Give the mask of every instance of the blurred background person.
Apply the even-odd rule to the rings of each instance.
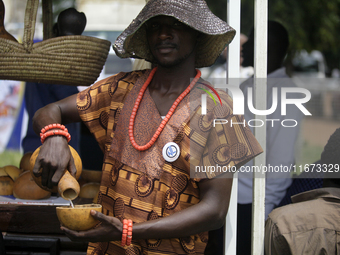
[[[338,254],[339,250],[339,245],[338,234],[340,231],[340,176],[339,172],[340,162],[340,129],[337,129],[330,137],[321,155],[321,165],[315,166],[314,171],[324,172],[323,187],[298,194],[292,197],[293,203],[273,210],[270,214],[266,222],[265,241],[265,254],[270,255],[276,255],[280,254],[284,255],[295,254]]]
[[[71,86],[55,84],[48,84],[33,82],[26,82],[24,95],[25,105],[28,115],[28,122],[26,134],[22,141],[22,145],[24,154],[28,152],[34,152],[41,144],[40,137],[33,131],[32,120],[35,112],[42,107],[53,102],[55,102],[79,92],[78,88],[75,86]],[[53,27],[53,37],[72,35],[81,35],[85,29],[86,23],[86,17],[84,13],[80,13],[74,8],[69,8],[59,13],[57,22]],[[66,126],[71,136],[70,144],[79,154],[80,127],[80,123],[71,123]]]
[[[247,78],[251,77],[254,73],[254,69],[253,66],[244,66],[242,65],[243,61],[243,56],[242,52],[244,43],[246,43],[248,39],[248,38],[245,34],[241,33],[240,36],[240,78],[244,79]]]
[[[282,167],[286,166],[289,167],[295,163],[295,143],[298,137],[303,114],[295,105],[287,105],[287,114],[282,116],[281,109],[281,88],[295,88],[296,86],[286,73],[286,69],[283,64],[289,45],[289,38],[287,30],[279,23],[274,21],[268,21],[268,29],[267,88],[267,109],[270,109],[273,103],[273,88],[277,88],[278,97],[276,110],[271,114],[267,116],[267,119],[273,119],[278,121],[272,122],[267,122],[266,135],[266,165]],[[252,204],[253,172],[240,172],[238,180],[238,200],[237,233],[237,253],[241,255],[247,254],[251,254],[251,233],[252,211]],[[282,172],[266,173],[265,219],[280,202],[285,195],[288,187],[292,184],[290,172]],[[242,55],[243,59],[242,66],[254,66],[254,27],[250,32],[248,40],[243,44],[242,51]],[[242,83],[240,86],[245,98],[245,111],[244,116],[247,122],[256,118],[250,110],[247,103],[249,95],[248,88],[252,88],[254,93],[254,78],[252,77]],[[295,120],[297,124],[293,127],[286,127],[280,123],[286,119],[291,119]],[[287,93],[287,98],[300,98],[302,95],[295,93]],[[251,161],[245,164],[250,167],[255,163]],[[253,131],[254,127],[249,127]]]

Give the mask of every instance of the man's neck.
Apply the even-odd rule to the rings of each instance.
[[[150,93],[161,116],[166,115],[172,105],[178,97],[189,85],[193,77],[195,77],[196,73],[194,65],[188,65],[180,66],[169,68],[159,66],[148,88]]]
[[[185,90],[190,83],[192,78],[195,78],[196,72],[194,65],[179,65],[174,67],[164,67],[160,66],[158,67],[153,79],[150,84],[149,89],[150,91],[155,90],[159,90],[160,93],[177,93],[179,94]]]

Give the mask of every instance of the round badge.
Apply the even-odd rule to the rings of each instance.
[[[169,142],[164,146],[162,151],[163,157],[167,162],[173,162],[177,160],[180,154],[180,150],[179,146],[175,143],[173,142]]]

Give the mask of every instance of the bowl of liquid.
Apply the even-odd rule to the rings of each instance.
[[[56,207],[56,211],[58,219],[62,226],[75,231],[81,231],[88,230],[96,226],[100,222],[94,218],[90,213],[91,210],[94,210],[100,212],[102,211],[102,205],[98,204],[85,204],[83,205],[75,205]]]

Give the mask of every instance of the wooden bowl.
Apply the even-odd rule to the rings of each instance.
[[[69,229],[77,231],[81,231],[88,230],[94,227],[99,221],[93,218],[90,213],[91,210],[95,210],[101,213],[102,207],[100,204],[86,204],[84,205],[75,205],[73,209],[71,206],[56,207],[56,210],[57,216],[62,226],[63,226]]]

